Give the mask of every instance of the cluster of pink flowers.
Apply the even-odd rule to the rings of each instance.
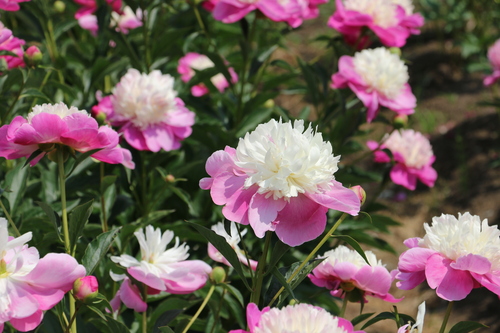
[[[493,69],[493,73],[492,74],[485,77],[483,82],[485,86],[489,86],[493,84],[500,79],[500,40],[499,38],[488,50],[488,58],[491,65]]]
[[[31,0],[0,0],[0,8],[1,10],[12,11],[18,11],[20,8],[19,3],[23,2],[27,2]]]
[[[13,53],[18,56],[8,55],[0,55],[0,59],[3,59],[6,63],[8,69],[25,66],[23,59],[23,53],[24,55],[23,46],[26,41],[13,36],[11,30],[4,27],[3,23],[0,22],[0,51],[8,51]]]

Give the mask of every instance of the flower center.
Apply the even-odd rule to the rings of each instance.
[[[32,112],[28,113],[27,120],[30,124],[34,116],[42,113],[46,113],[58,115],[62,119],[73,114],[78,113],[89,116],[91,115],[85,110],[80,110],[73,106],[69,108],[63,103],[61,102],[53,105],[51,104],[47,104],[37,105],[32,108]]]
[[[429,162],[434,154],[431,146],[429,140],[420,133],[413,130],[403,130],[401,131],[395,131],[384,141],[383,145],[394,153],[396,152],[402,155],[407,166],[419,169],[429,164]]]
[[[489,226],[486,218],[482,222],[478,216],[472,215],[468,212],[462,215],[460,213],[458,219],[452,215],[444,214],[439,217],[434,217],[430,226],[426,223],[424,226],[426,233],[423,239],[419,241],[419,246],[429,248],[442,254],[451,260],[455,260],[462,256],[470,254],[479,255],[488,259],[492,266],[492,270],[500,270],[500,258],[497,253],[500,253],[500,230],[495,226]]]
[[[388,98],[395,98],[400,94],[409,78],[407,66],[404,63],[398,56],[389,52],[386,48],[380,47],[380,48],[364,50],[355,54],[353,59],[355,71],[359,74],[367,85]]]
[[[390,1],[392,0],[344,0],[344,6],[346,10],[352,10],[361,13],[369,15],[373,18],[374,23],[379,26],[385,28],[390,27],[396,25],[397,21],[396,16],[396,5],[392,2],[397,2],[398,0]]]
[[[259,186],[258,193],[271,196],[275,199],[296,197],[300,193],[312,193],[330,189],[330,183],[334,178],[333,173],[338,170],[338,163],[340,156],[334,157],[332,153],[332,145],[328,142],[324,142],[320,133],[314,133],[311,127],[304,129],[303,120],[296,120],[292,128],[292,123],[283,123],[272,120],[268,123],[259,125],[252,133],[247,133],[244,138],[241,138],[236,149],[236,165],[243,169],[248,176],[245,182],[245,188],[249,188],[255,184]]]

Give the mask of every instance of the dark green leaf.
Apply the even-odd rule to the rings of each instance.
[[[39,155],[43,153],[43,151],[39,149],[38,149],[32,153],[27,159],[25,163],[24,162],[23,167],[27,166],[31,161],[39,156]]]
[[[73,250],[79,237],[80,237],[89,218],[92,212],[92,208],[93,200],[88,202],[74,208],[69,216],[69,233],[71,248]]]
[[[11,90],[12,86],[16,84],[22,85],[21,84],[26,80],[26,76],[25,71],[19,68],[14,68],[8,72],[8,76],[6,80],[4,82],[2,86],[2,92],[5,93]]]
[[[115,175],[109,175],[102,178],[100,186],[100,191],[103,195],[108,188],[108,187],[115,183],[117,176]]]
[[[223,286],[222,287],[226,289],[230,292],[231,296],[232,294],[236,300],[240,303],[243,308],[245,306],[243,297],[241,293],[238,289],[231,285],[226,283],[225,283],[221,285]]]
[[[351,322],[353,325],[354,326],[358,324],[372,316],[375,313],[365,313],[360,315],[359,315],[351,320]]]
[[[286,292],[291,295],[293,299],[297,299],[296,298],[291,287],[287,282],[287,281],[284,277],[275,266],[273,269],[272,267],[272,273],[275,278],[276,276],[276,278],[285,289]]]
[[[107,252],[111,246],[120,228],[118,228],[101,234],[90,243],[89,244],[86,249],[84,255],[82,259],[82,263],[86,269],[87,275],[91,275],[94,270],[99,262],[104,256]]]
[[[175,309],[177,310],[172,310],[166,311],[161,315],[155,323],[153,329],[153,333],[156,333],[163,332],[163,329],[166,328],[172,330],[165,325],[167,325],[183,311],[182,309]]]
[[[362,330],[382,320],[387,320],[387,319],[396,321],[396,314],[391,312],[384,312],[379,314],[375,317],[371,319],[363,325]],[[415,320],[410,316],[404,314],[398,313],[397,315],[402,322],[405,323],[411,322],[415,322]]]
[[[86,307],[95,313],[104,320],[106,321],[107,319],[105,315],[96,307],[91,305],[86,305],[88,306]]]
[[[29,97],[34,98],[38,98],[44,100],[48,102],[52,102],[52,100],[46,95],[42,92],[37,89],[33,88],[27,88],[29,89],[25,89],[20,96],[20,98]]]
[[[42,208],[48,217],[51,222],[53,223],[56,233],[59,237],[60,239],[60,233],[59,229],[61,226],[61,219],[59,215],[47,204],[43,202],[37,202],[39,201],[35,202]]]
[[[449,333],[468,333],[480,328],[485,328],[489,326],[487,326],[477,322],[469,321],[461,321],[453,326],[450,330]]]
[[[71,168],[69,172],[67,172],[66,177],[67,178],[71,175],[80,163],[81,163],[90,156],[95,153],[103,149],[101,148],[96,149],[90,150],[84,153],[79,154]]]
[[[163,333],[174,333],[174,332],[170,327],[166,326],[162,327],[159,327],[160,332]]]
[[[268,266],[269,270],[272,270],[276,265],[284,254],[290,249],[290,246],[278,240],[274,245],[271,255],[271,257]]]
[[[4,185],[5,191],[3,195],[9,203],[9,208],[12,215],[16,215],[16,209],[22,199],[23,198],[29,173],[29,168],[24,168],[22,163],[18,163],[15,168],[9,171],[6,176]]]

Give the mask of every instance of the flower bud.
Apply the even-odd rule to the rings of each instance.
[[[175,176],[171,175],[173,174],[169,174],[165,177],[165,181],[169,182],[170,183],[174,183],[176,181]]]
[[[95,117],[96,120],[100,126],[105,125],[107,125],[107,115],[103,112],[99,112]]]
[[[275,104],[274,100],[273,99],[269,99],[264,103],[264,107],[269,108],[274,108]]]
[[[393,120],[393,125],[395,129],[405,128],[408,124],[408,116],[403,114],[399,114],[395,116]]]
[[[39,49],[38,47],[33,45],[34,46],[31,46],[25,51],[24,56],[24,61],[28,67],[36,67],[41,61],[43,57],[43,55]]]
[[[215,267],[210,274],[210,280],[215,284],[219,284],[224,282],[226,278],[226,273],[223,267]]]
[[[366,193],[364,189],[359,185],[355,185],[357,186],[350,187],[351,190],[355,192],[358,197],[360,201],[361,205],[365,203],[366,199]]]
[[[398,55],[400,58],[401,56],[401,49],[397,47],[392,47],[388,49],[390,50],[389,51],[390,53]]]
[[[97,279],[93,276],[84,276],[86,277],[79,278],[74,282],[73,289],[73,294],[76,299],[86,302],[91,300],[98,295],[98,283]]]
[[[63,1],[57,0],[59,1],[55,1],[53,5],[54,11],[58,13],[63,13],[65,11],[66,7],[65,3]]]

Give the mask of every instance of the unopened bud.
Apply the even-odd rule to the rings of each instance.
[[[219,284],[224,282],[226,278],[226,273],[223,267],[215,267],[210,274],[210,278],[213,283],[215,284]]]
[[[86,277],[79,278],[74,282],[73,289],[73,296],[77,299],[86,302],[90,301],[98,295],[98,283],[97,279],[93,276],[84,276]]]
[[[269,99],[264,103],[264,107],[269,108],[273,108],[275,105],[274,100],[270,99]]]
[[[393,125],[395,129],[405,128],[408,124],[408,116],[404,114],[399,114],[395,116],[393,120]]]
[[[96,120],[100,126],[108,124],[107,123],[107,117],[105,113],[103,112],[99,112],[95,117]]]
[[[38,47],[33,45],[34,46],[31,46],[25,51],[24,56],[24,62],[25,62],[27,66],[34,68],[38,66],[38,65],[41,61],[43,57],[43,55],[39,49]]]
[[[392,47],[390,48],[389,49],[390,53],[398,55],[400,57],[402,53],[401,54],[401,49],[396,47]]]
[[[173,174],[168,174],[165,178],[166,181],[170,183],[174,183],[176,181],[175,176],[171,175]]]
[[[64,2],[62,1],[55,1],[53,5],[54,11],[58,13],[63,13],[65,10],[66,6]]]
[[[298,303],[299,302],[295,299],[291,299],[289,303],[289,305],[294,305]]]
[[[355,193],[358,197],[362,206],[366,200],[366,193],[364,189],[359,185],[355,185],[357,186],[350,187],[351,190],[355,192]]]

